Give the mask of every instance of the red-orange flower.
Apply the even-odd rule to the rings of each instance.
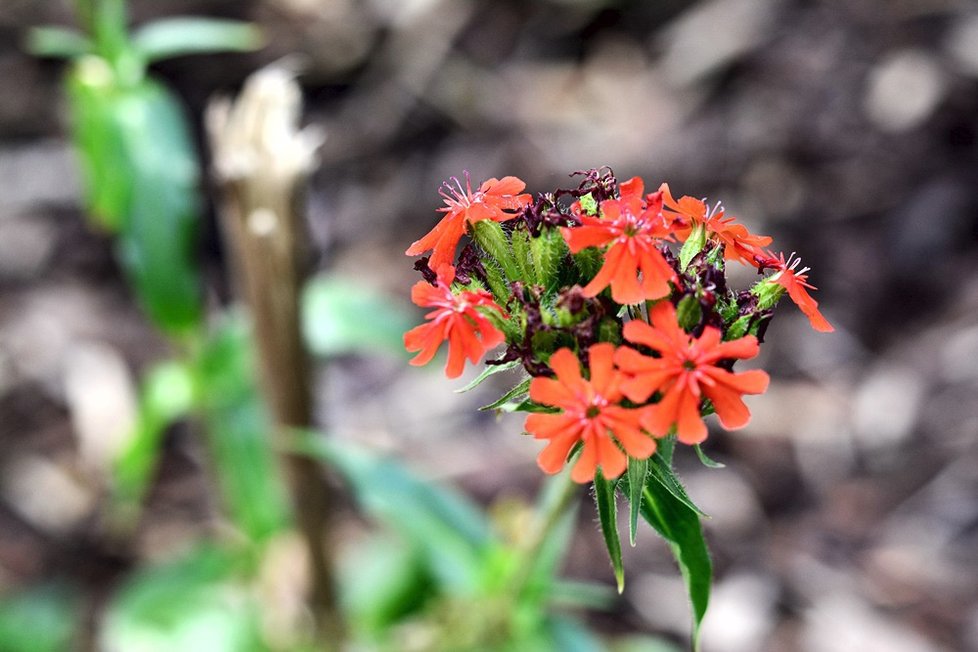
[[[757,256],[759,266],[768,267],[779,270],[766,280],[775,283],[785,288],[790,298],[808,318],[813,328],[820,332],[833,332],[834,328],[818,310],[818,302],[806,291],[818,289],[807,282],[809,267],[796,270],[802,260],[794,257],[794,253],[786,260],[782,252],[776,257],[768,251],[767,255]]]
[[[663,183],[660,187],[666,208],[662,213],[671,220],[672,232],[682,241],[686,240],[697,226],[701,226],[711,233],[725,245],[725,258],[756,266],[755,255],[761,252],[763,247],[768,246],[773,239],[768,236],[752,235],[745,226],[737,223],[733,217],[726,218],[719,203],[711,209],[704,201],[688,196],[681,197],[678,201],[673,198],[667,183]]]
[[[581,214],[582,225],[577,227],[563,227],[562,233],[572,253],[577,253],[587,247],[611,244],[605,254],[603,266],[591,282],[583,288],[585,297],[594,297],[610,285],[613,300],[621,304],[633,304],[662,297],[670,293],[669,282],[675,278],[675,272],[657,248],[669,231],[662,217],[662,193],[649,194],[645,205],[644,184],[640,178],[634,177],[621,185],[620,199],[604,200],[600,205],[601,218]]]
[[[759,394],[766,390],[770,378],[764,371],[753,370],[735,374],[717,365],[721,360],[753,358],[759,351],[757,339],[750,335],[728,342],[721,342],[721,332],[715,328],[707,326],[698,338],[690,336],[679,326],[675,309],[669,301],[663,301],[655,306],[650,315],[651,325],[641,321],[631,321],[625,324],[623,334],[628,341],[655,349],[661,357],[648,357],[628,347],[619,347],[614,362],[630,377],[621,383],[621,391],[633,402],[644,402],[657,391],[661,393],[660,401],[645,409],[642,424],[654,436],[665,436],[675,424],[678,440],[688,444],[700,443],[707,437],[707,430],[700,413],[704,396],[710,399],[721,422],[728,429],[740,428],[748,423],[750,414],[741,397],[745,394]]]
[[[455,269],[449,265],[443,265],[437,271],[437,284],[433,286],[421,280],[412,287],[412,301],[418,306],[436,308],[424,316],[429,321],[410,330],[404,336],[405,347],[409,352],[420,351],[409,363],[418,366],[430,362],[443,341],[448,340],[448,359],[445,372],[449,378],[458,377],[462,372],[466,357],[474,364],[490,349],[503,342],[505,337],[477,307],[490,308],[502,312],[487,291],[464,291],[457,294],[452,294],[451,285],[455,276]]]
[[[617,478],[627,467],[627,455],[641,459],[650,457],[656,449],[656,441],[640,429],[641,410],[624,408],[619,403],[623,397],[620,386],[624,378],[614,367],[613,360],[615,347],[608,343],[598,343],[589,348],[590,380],[582,378],[579,360],[568,348],[560,349],[551,356],[549,363],[556,374],[556,379],[541,377],[534,378],[530,386],[530,398],[537,403],[561,408],[563,412],[555,414],[536,413],[527,416],[524,429],[538,439],[550,439],[549,443],[538,457],[539,468],[552,475],[562,469],[570,450],[579,441],[583,443],[582,451],[572,470],[572,479],[580,484],[592,480],[599,466],[606,478]]]
[[[525,183],[516,177],[508,176],[501,179],[491,178],[482,183],[477,191],[472,191],[469,177],[466,172],[464,189],[459,179],[453,177],[454,185],[444,183],[440,192],[446,206],[437,210],[446,214],[430,232],[412,244],[406,251],[406,255],[417,255],[432,250],[429,266],[433,269],[453,262],[457,244],[465,232],[466,225],[487,219],[502,222],[516,217],[518,211],[533,201],[530,194],[520,194],[525,187]]]

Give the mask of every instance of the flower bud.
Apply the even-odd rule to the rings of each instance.
[[[501,267],[506,277],[510,280],[516,280],[520,278],[520,274],[508,240],[501,225],[495,221],[486,219],[472,224],[472,235],[475,240]]]

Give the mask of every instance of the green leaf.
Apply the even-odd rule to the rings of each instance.
[[[532,604],[536,600],[534,609],[538,611],[555,599],[558,581],[556,575],[569,547],[575,529],[580,501],[575,499],[576,492],[568,495],[567,491],[575,491],[570,478],[565,473],[547,478],[538,496],[536,509],[537,515],[559,514],[558,520],[543,541],[533,561],[533,566],[529,571],[526,586],[521,594],[524,604]]]
[[[423,480],[394,460],[380,458],[355,445],[307,432],[298,434],[289,447],[296,452],[326,461],[350,482],[353,495],[363,509],[375,519],[396,529],[423,553],[434,575],[446,590],[457,593],[472,594],[480,589],[484,565],[491,548],[497,544],[487,520],[480,510],[459,493]]]
[[[637,524],[643,497],[644,488],[648,474],[649,462],[647,458],[640,460],[629,456],[627,469],[628,491],[628,497],[630,509],[629,522],[629,540],[632,547],[636,545]]]
[[[53,26],[43,26],[30,29],[25,46],[32,55],[41,57],[72,58],[78,57],[92,52],[94,47],[92,42],[82,34],[74,30]]]
[[[407,308],[380,293],[369,289],[355,279],[326,274],[313,277],[302,290],[302,329],[309,348],[316,355],[327,356],[361,352],[383,351],[400,356],[406,356],[403,341],[403,334],[415,325],[415,318]]]
[[[649,477],[654,480],[690,510],[701,516],[708,517],[706,513],[699,509],[691,500],[672,469],[672,455],[675,442],[674,437],[659,439],[657,451],[649,460]]]
[[[702,250],[706,240],[706,231],[704,225],[700,224],[695,226],[682,247],[679,254],[680,270],[684,271],[694,257]]]
[[[199,215],[198,195],[199,169],[188,127],[178,102],[165,87],[147,78],[134,85],[121,84],[107,60],[89,55],[79,60],[67,77],[74,140],[82,165],[87,207],[97,225],[120,236],[117,243],[120,260],[144,308],[160,329],[172,334],[183,334],[199,325],[202,311],[195,247]]]
[[[256,385],[251,338],[244,319],[232,314],[213,332],[200,354],[196,369],[207,442],[221,494],[233,522],[251,541],[262,542],[283,529],[291,520],[285,485],[272,443],[272,427]]]
[[[602,652],[606,649],[599,639],[576,620],[564,615],[551,615],[546,618],[545,625],[548,640],[543,645],[534,647],[529,646],[519,647],[512,652],[519,652],[523,650],[558,650],[562,652]]]
[[[77,61],[66,77],[66,85],[73,143],[81,168],[86,209],[93,226],[110,233],[118,233],[127,215],[132,189],[124,142],[125,135],[112,99],[119,92],[116,88],[114,74],[108,62],[97,56],[86,56]]]
[[[554,607],[583,608],[604,611],[609,611],[613,610],[619,598],[616,590],[604,584],[593,582],[560,579],[554,582],[548,594],[548,603]]]
[[[147,80],[121,99],[116,108],[126,131],[124,142],[133,183],[128,218],[122,230],[119,244],[124,263],[143,303],[156,324],[168,333],[181,333],[198,326],[202,317],[201,293],[196,248],[200,216],[198,190],[200,176],[196,152],[181,107],[167,88]]]
[[[175,421],[187,415],[194,408],[195,392],[193,370],[183,363],[172,361],[159,364],[151,369],[143,379],[139,407],[134,434],[115,462],[113,472],[113,500],[119,509],[136,512],[156,467],[162,441],[166,428]],[[135,514],[125,514],[129,518]]]
[[[241,21],[193,17],[171,17],[146,24],[134,32],[132,39],[132,46],[146,61],[151,62],[192,54],[223,52],[246,52],[256,50],[263,46],[263,39],[260,30],[253,24]]]
[[[553,414],[560,412],[560,408],[540,404],[528,399],[517,402],[507,402],[502,404],[495,408],[504,413],[518,412],[539,413]],[[486,407],[481,409],[488,409],[488,405]]]
[[[682,298],[679,303],[677,309],[677,319],[680,327],[685,330],[689,331],[698,325],[702,317],[702,309],[699,300],[695,294],[689,294]]]
[[[697,444],[694,447],[697,455],[701,462],[705,466],[709,468],[725,468],[725,464],[716,461],[710,458],[702,449],[701,445]]]
[[[608,652],[681,652],[681,649],[668,640],[654,636],[642,635],[631,635],[625,637],[617,638],[611,646]]]
[[[248,588],[238,579],[242,565],[240,556],[227,549],[202,546],[177,559],[142,569],[128,579],[116,593],[106,615],[102,635],[106,649],[159,651],[179,649],[204,649],[215,652],[256,652],[265,648],[262,644],[257,606],[248,594]]]
[[[478,409],[481,411],[486,411],[498,409],[506,411],[505,406],[519,397],[524,397],[528,393],[532,378],[526,378],[517,385],[508,391],[495,401]]]
[[[699,514],[690,508],[687,503],[679,499],[661,483],[650,478],[645,486],[641,511],[643,518],[668,542],[679,565],[691,603],[693,615],[693,632],[692,637],[694,649],[698,649],[700,625],[707,609],[712,580],[712,565],[701,527]]]
[[[495,374],[515,368],[521,364],[521,360],[514,360],[499,364],[487,365],[480,375],[464,387],[460,389],[456,389],[454,393],[464,393],[470,391],[481,384],[489,377]]]
[[[383,536],[374,536],[354,547],[341,560],[340,576],[341,600],[350,625],[357,630],[375,636],[384,634],[399,621],[423,608],[425,600],[437,591],[424,558],[417,547],[385,533]]]
[[[7,652],[59,652],[72,649],[72,641],[76,639],[80,617],[78,597],[66,587],[52,584],[35,587],[25,592],[5,597],[0,601],[0,650]]]
[[[596,474],[594,480],[594,495],[599,518],[599,522],[617,583],[618,593],[622,593],[624,586],[624,572],[617,520],[616,481],[605,479],[600,469]]]

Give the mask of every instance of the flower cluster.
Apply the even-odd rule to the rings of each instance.
[[[412,364],[429,363],[442,342],[448,341],[447,376],[460,376],[466,359],[476,364],[489,350],[505,342],[505,353],[487,363],[491,370],[521,365],[531,378],[506,395],[511,409],[529,412],[524,430],[548,443],[537,459],[542,471],[555,474],[579,448],[571,475],[578,483],[591,481],[598,469],[606,479],[620,476],[630,458],[644,460],[656,452],[657,440],[672,435],[685,444],[698,444],[708,436],[704,416],[715,413],[723,427],[736,430],[751,419],[742,396],[766,391],[769,376],[761,370],[733,372],[734,362],[755,357],[776,304],[786,293],[819,332],[833,331],[808,291],[814,289],[797,258],[768,250],[772,238],[753,234],[717,205],[687,196],[675,199],[666,183],[650,194],[638,176],[619,184],[608,169],[574,173],[584,178],[577,187],[531,196],[517,177],[490,178],[473,191],[468,178],[445,185],[442,221],[407,250],[408,256],[432,253],[415,264],[425,278],[414,286],[411,297],[417,305],[432,309],[424,323],[405,334],[406,349],[419,352]],[[755,267],[762,278],[750,288],[737,293],[726,286],[725,265],[730,261]],[[458,245],[467,233],[472,239],[455,258]]]

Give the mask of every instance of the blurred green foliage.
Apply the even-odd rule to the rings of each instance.
[[[195,254],[200,215],[198,156],[181,105],[167,87],[147,74],[146,65],[159,59],[196,53],[250,50],[262,44],[256,27],[235,21],[194,18],[172,18],[144,25],[130,37],[124,0],[79,0],[76,4],[80,21],[88,29],[88,35],[59,27],[38,27],[28,37],[28,47],[38,55],[72,58],[65,80],[73,140],[82,171],[87,212],[94,227],[116,236],[120,261],[148,315],[161,330],[175,336],[184,336],[199,328],[202,316],[200,279]]]

